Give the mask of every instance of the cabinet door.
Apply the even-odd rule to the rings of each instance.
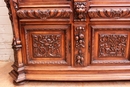
[[[24,41],[23,43],[25,48],[23,48],[23,51],[28,51],[26,53],[25,60],[24,60],[26,64],[36,64],[53,65],[70,65],[70,49],[69,51],[70,43],[70,26],[68,25],[25,25],[22,30],[24,34],[25,43]]]
[[[103,64],[130,64],[129,57],[130,59],[130,45],[129,47],[130,43],[130,26],[126,25],[95,25],[97,26],[93,25],[91,27],[92,38],[91,36],[92,44],[91,59],[91,63],[94,64],[100,64],[98,65]]]

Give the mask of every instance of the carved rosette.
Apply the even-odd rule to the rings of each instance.
[[[117,8],[92,8],[90,9],[89,9],[88,13],[90,18],[117,18],[115,19],[122,18],[126,18],[130,17],[130,8],[119,8],[121,9]]]
[[[75,30],[75,39],[76,43],[75,41],[76,54],[75,61],[76,65],[83,65],[84,63],[84,56],[85,42],[85,27],[81,26],[77,26]]]
[[[21,9],[17,11],[17,14],[19,18],[24,19],[40,19],[38,18],[42,19],[57,18],[63,18],[67,19],[71,17],[70,16],[72,12],[72,10],[70,9]]]
[[[78,21],[86,21],[86,12],[87,14],[86,7],[86,2],[75,2],[74,5],[74,10],[75,14],[74,15],[75,19],[73,20]]]

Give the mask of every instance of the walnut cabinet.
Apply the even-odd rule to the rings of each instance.
[[[13,69],[10,73],[16,83],[20,83],[29,80],[57,81],[83,81],[116,80],[130,80],[130,0],[4,0],[9,10],[9,15],[12,25],[14,37],[12,47],[14,50],[14,56],[15,60],[13,66],[12,64]]]

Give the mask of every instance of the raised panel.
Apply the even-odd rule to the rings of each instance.
[[[91,26],[92,36],[92,45],[91,62],[93,64],[101,64],[99,63],[108,64],[121,64],[130,63],[129,59],[130,59],[129,53],[130,37],[130,26],[125,25],[127,26],[111,25],[98,25],[100,26],[96,25],[98,26]]]
[[[70,46],[70,26],[68,25],[31,25],[33,26],[28,25],[24,27],[25,37],[25,41],[27,42],[23,43],[26,45],[26,63],[29,64],[37,64],[54,65],[70,65],[70,54],[68,49]],[[49,26],[51,27],[48,27]]]

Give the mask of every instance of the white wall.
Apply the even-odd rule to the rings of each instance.
[[[11,47],[13,35],[12,33],[12,29],[8,14],[8,8],[7,10],[6,5],[4,1],[5,0],[0,0],[0,60],[5,61],[13,61],[14,60],[12,46]]]

